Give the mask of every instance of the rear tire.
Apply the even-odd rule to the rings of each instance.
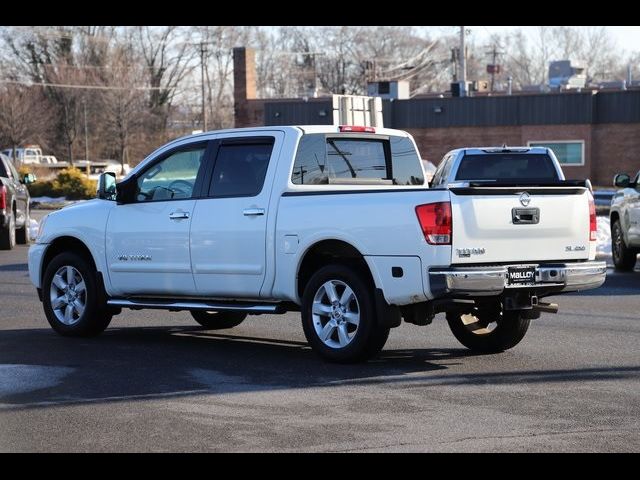
[[[619,219],[616,219],[611,227],[612,237],[612,255],[615,269],[621,271],[631,271],[634,269],[636,262],[638,250],[627,247],[627,246],[624,240],[623,230]]]
[[[11,250],[15,247],[16,243],[15,215],[12,211],[9,219],[9,223],[6,228],[0,228],[0,250]]]
[[[46,268],[43,280],[43,306],[48,322],[55,331],[63,336],[82,337],[96,336],[106,329],[112,318],[111,310],[107,309],[105,293],[98,286],[95,269],[85,258],[74,253],[64,252],[55,256]]]
[[[315,352],[327,361],[339,363],[354,363],[368,360],[380,352],[388,339],[389,329],[378,325],[372,287],[359,272],[341,265],[335,264],[323,267],[312,276],[305,288],[302,301],[302,321],[305,337]]]
[[[463,345],[473,351],[485,353],[497,353],[514,347],[523,339],[530,325],[530,319],[524,317],[521,311],[484,312],[474,309],[473,315],[461,314],[457,312],[448,312],[446,316],[449,326],[456,339]],[[492,322],[496,323],[495,328],[490,329]]]
[[[210,330],[229,329],[238,326],[246,319],[247,315],[246,313],[225,311],[218,312],[196,311],[191,311],[192,318],[202,326]]]
[[[25,222],[22,228],[16,230],[16,243],[24,245],[29,243],[30,239],[29,235],[30,213],[27,207],[25,214]]]

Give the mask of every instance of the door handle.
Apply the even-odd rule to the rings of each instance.
[[[190,216],[188,212],[184,212],[176,211],[178,212],[173,212],[169,214],[169,218],[173,220],[186,219],[188,219]]]
[[[243,210],[243,215],[246,216],[261,216],[265,214],[265,209],[261,208],[248,208]]]
[[[512,218],[513,224],[538,224],[540,219],[540,212],[539,208],[512,208]]]

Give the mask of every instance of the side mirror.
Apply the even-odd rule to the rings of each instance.
[[[630,184],[631,180],[629,175],[624,173],[620,174],[617,174],[614,176],[613,183],[615,187],[622,188],[627,188]]]
[[[22,180],[22,183],[26,185],[34,183],[37,179],[35,175],[36,174],[30,173],[26,174],[25,174]]]
[[[114,173],[110,172],[106,172],[99,175],[97,192],[97,196],[99,199],[110,200],[116,200],[116,177]]]

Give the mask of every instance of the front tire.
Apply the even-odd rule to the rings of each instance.
[[[106,329],[112,318],[112,312],[107,308],[105,295],[98,286],[95,270],[85,258],[74,253],[66,252],[56,255],[46,268],[43,280],[43,306],[48,322],[55,331],[63,336],[82,337],[96,336]]]
[[[504,311],[500,312],[495,310],[485,311],[474,309],[473,314],[461,314],[457,312],[448,312],[446,316],[449,326],[456,339],[463,345],[473,351],[484,353],[498,353],[514,347],[523,339],[530,325],[530,319],[524,317],[521,311]]]
[[[360,273],[345,266],[335,264],[323,267],[312,276],[305,288],[302,301],[302,321],[305,337],[313,349],[325,360],[338,363],[354,363],[368,360],[381,351],[389,335],[389,329],[378,325],[376,315],[374,298],[372,294],[373,289]]]
[[[621,271],[631,271],[635,268],[636,260],[638,250],[627,247],[627,246],[624,240],[623,230],[619,219],[616,219],[611,227],[612,235],[612,255],[615,269]]]
[[[15,247],[16,243],[15,215],[15,214],[16,213],[10,212],[9,222],[6,228],[0,228],[0,250],[11,250]]]
[[[191,314],[195,321],[199,323],[202,326],[210,330],[229,329],[238,326],[246,319],[247,315],[246,313],[238,312],[218,312],[196,311],[190,311]]]

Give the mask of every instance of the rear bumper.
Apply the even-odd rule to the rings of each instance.
[[[535,271],[535,284],[513,286],[507,285],[507,276],[509,265],[474,267],[434,268],[429,271],[430,286],[432,293],[437,297],[448,295],[470,296],[494,296],[499,295],[506,291],[513,291],[524,288],[535,289],[549,288],[559,293],[592,289],[599,287],[604,283],[606,276],[606,262],[590,262],[555,264],[537,264]]]

